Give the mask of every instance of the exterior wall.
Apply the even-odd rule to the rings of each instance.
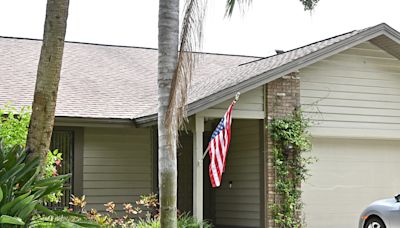
[[[295,73],[293,73],[273,81],[267,84],[266,94],[267,116],[268,120],[285,116],[292,113],[296,107],[298,107],[300,103],[300,82]],[[272,152],[273,144],[268,131],[265,132],[267,145],[266,146],[267,152],[264,159],[265,165],[264,169],[265,175],[265,190],[264,195],[266,204],[265,206],[266,210],[265,217],[265,226],[270,228],[277,227],[273,221],[271,212],[268,209],[271,204],[279,200],[275,192],[275,174],[273,166],[273,161]]]
[[[265,115],[264,104],[264,99],[263,86],[261,86],[245,93],[241,94],[239,102],[235,105],[235,110],[232,114],[233,118],[260,119],[264,119]],[[230,97],[227,101],[221,103],[201,112],[197,113],[196,115],[202,116],[219,118],[223,116],[234,98]]]
[[[260,187],[260,136],[260,120],[244,120],[234,119],[233,123],[231,143],[226,163],[226,169],[223,175],[221,186],[215,190],[215,221],[217,226],[236,227],[234,226],[247,227],[260,227]],[[229,182],[232,182],[232,187],[229,189]]]
[[[134,203],[140,195],[147,194],[152,191],[152,165],[151,142],[151,133],[149,128],[131,129],[133,128],[84,128],[83,170],[83,194],[86,195],[88,203],[87,208],[95,208],[101,211],[105,209],[103,204],[113,200],[117,204],[117,210],[122,211],[121,203]]]
[[[307,111],[307,115],[315,121],[315,127],[311,130],[314,136],[368,138],[400,138],[400,61],[379,48],[370,43],[366,42],[300,70],[301,86],[301,101],[303,109]]]

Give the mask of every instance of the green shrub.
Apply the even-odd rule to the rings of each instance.
[[[43,206],[43,202],[47,195],[52,194],[63,189],[64,182],[71,176],[69,175],[63,175],[47,178],[39,178],[39,173],[40,169],[39,164],[39,158],[36,158],[28,162],[26,159],[27,155],[24,149],[19,146],[14,146],[5,153],[3,144],[0,145],[0,223],[5,224],[15,224],[20,225],[29,223],[35,211],[36,210],[51,215],[55,214]],[[1,220],[2,217],[7,219]]]
[[[200,222],[191,216],[185,213],[178,217],[178,228],[201,228],[201,227],[206,228],[210,228],[213,226],[212,225],[206,222]],[[160,223],[159,219],[154,219],[149,218],[144,220],[139,220],[136,225],[135,228],[160,228]]]
[[[3,151],[10,149],[15,146],[19,146],[24,147],[26,143],[26,141],[30,119],[30,108],[24,107],[19,110],[9,105],[5,105],[0,111],[0,138],[2,139],[4,148],[3,147]]]
[[[84,227],[94,227],[92,228],[98,227],[98,228],[102,227],[102,226],[92,222],[93,221],[88,220],[85,216],[71,213],[65,212],[65,216],[61,214],[57,216],[44,216],[36,215],[33,219],[33,220],[29,225],[30,228],[50,228],[71,227],[75,228]]]
[[[156,194],[151,194],[147,195],[142,195],[138,201],[136,201],[136,207],[134,207],[129,203],[122,204],[125,214],[118,216],[115,210],[118,206],[113,202],[104,203],[106,213],[99,213],[94,209],[90,209],[88,212],[85,208],[86,204],[85,196],[81,197],[71,196],[72,201],[71,204],[80,209],[81,213],[94,222],[103,227],[117,227],[126,228],[130,227],[135,228],[159,228],[160,224],[158,211],[159,205],[158,199]],[[188,214],[185,213],[178,216],[178,228],[194,228],[201,227],[208,228],[213,227],[208,222],[199,222]]]
[[[9,104],[3,107],[3,109],[0,109],[0,138],[3,146],[2,153],[6,155],[10,149],[16,146],[25,147],[30,119],[30,107],[23,107],[19,110],[18,110]],[[62,160],[62,153],[57,150],[49,151],[47,157],[46,161],[46,165],[43,171],[43,177],[48,178],[57,175],[57,167]],[[62,191],[58,191],[47,195],[43,200],[47,203],[58,203],[62,195]]]

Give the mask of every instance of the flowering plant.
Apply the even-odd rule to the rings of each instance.
[[[59,176],[58,175],[57,169],[61,167],[62,155],[63,154],[57,150],[59,149],[56,149],[56,150],[48,152],[45,165],[43,176],[47,178],[55,176]],[[45,202],[50,203],[58,203],[63,195],[62,191],[58,191],[53,193],[46,196],[45,201]]]

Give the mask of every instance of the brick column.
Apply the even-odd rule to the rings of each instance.
[[[293,113],[294,109],[300,105],[300,81],[296,73],[292,73],[266,84],[266,94],[267,122],[274,118],[284,117],[289,114]],[[273,165],[272,149],[273,145],[268,129],[265,135],[267,144],[266,147],[267,153],[265,157],[265,186],[265,226],[269,228],[274,228],[278,227],[273,223],[272,214],[269,208],[270,205],[278,200],[275,191],[275,173]]]

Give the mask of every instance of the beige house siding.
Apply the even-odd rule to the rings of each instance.
[[[261,86],[240,95],[240,98],[235,107],[233,114],[233,118],[259,119],[263,119],[265,117],[264,108],[264,93],[263,86]],[[195,115],[202,116],[219,118],[224,115],[227,109],[231,103],[233,99],[233,97],[227,100],[212,107],[208,109],[198,113]]]
[[[233,120],[232,139],[229,152],[226,163],[226,169],[223,175],[221,186],[215,190],[216,222],[217,225],[233,226],[256,227],[260,227],[260,136],[260,125],[258,120],[237,120]],[[229,181],[232,181],[232,188],[229,188]]]
[[[379,48],[370,43],[366,42],[335,55],[310,66],[300,70],[301,90],[301,103],[308,116],[316,121],[312,133],[316,136],[328,136],[368,138],[387,138],[400,137],[400,61]]]
[[[140,195],[152,192],[152,163],[150,128],[133,129],[115,128],[84,128],[83,175],[83,193],[87,198],[88,204],[87,208],[95,208],[99,210],[104,210],[103,204],[112,201],[119,204],[117,210],[122,210],[121,204],[126,202],[133,203],[137,200]]]

